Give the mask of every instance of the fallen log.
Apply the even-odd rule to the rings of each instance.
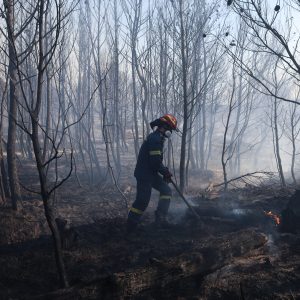
[[[45,295],[35,298],[38,299],[52,298],[65,300],[70,299],[74,300],[79,298],[94,299],[121,299],[133,297],[146,290],[153,290],[158,289],[185,278],[198,275],[206,275],[216,270],[231,262],[232,258],[242,256],[252,251],[265,245],[267,241],[267,237],[263,234],[250,229],[224,235],[223,237],[209,238],[205,240],[196,240],[188,247],[182,250],[182,254],[174,257],[152,258],[146,265],[130,269],[107,276],[103,278],[97,278],[90,282],[83,282],[69,290],[59,291],[45,297]]]
[[[268,241],[265,235],[251,230],[247,230],[227,235],[227,236],[209,240],[204,243],[200,243],[196,244],[190,249],[181,255],[156,262],[150,262],[149,265],[128,272],[114,274],[113,280],[121,296],[127,297],[135,295],[144,290],[157,287],[162,287],[172,282],[195,275],[211,273],[229,263],[232,257],[242,256],[249,252],[262,246]]]

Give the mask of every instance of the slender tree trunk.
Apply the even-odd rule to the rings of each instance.
[[[205,169],[207,170],[208,168],[208,164],[211,156],[212,146],[213,136],[215,124],[215,120],[217,111],[217,105],[218,104],[214,103],[218,101],[212,100],[211,106],[210,109],[210,120],[208,136],[207,152],[206,163]],[[212,97],[213,100],[215,96],[213,92]]]
[[[205,169],[205,153],[206,133],[207,128],[206,119],[206,112],[207,92],[207,86],[206,88],[207,83],[205,83],[203,95],[202,100],[202,106],[201,110],[202,116],[201,120],[202,120],[201,136],[200,149],[200,169],[203,170]],[[205,45],[203,40],[203,53],[204,73],[204,82],[207,82],[208,78],[207,79],[208,75],[207,68],[208,70],[207,63],[207,58]]]
[[[226,167],[228,162],[231,158],[231,153],[228,152],[229,148],[227,145],[227,138],[229,127],[231,116],[233,109],[234,104],[233,102],[235,91],[236,82],[235,75],[234,66],[233,64],[232,77],[233,81],[232,90],[229,103],[229,107],[226,121],[224,134],[223,139],[222,151],[221,160],[223,173],[224,187],[225,191],[227,190],[228,186],[228,178],[227,171]]]
[[[45,128],[46,135],[49,135],[50,125],[50,111],[51,107],[50,98],[50,86],[51,82],[49,74],[47,74],[46,77],[47,77],[46,84],[46,130]],[[44,140],[43,151],[42,160],[45,161],[46,159],[48,147],[48,139],[46,136]]]
[[[116,166],[118,174],[121,172],[121,167],[120,146],[121,148],[120,141],[120,120],[119,101],[120,103],[119,94],[119,40],[119,31],[118,26],[119,28],[119,23],[117,9],[117,2],[118,1],[114,0],[114,92],[115,114],[115,137],[114,135],[116,146]]]
[[[133,99],[134,117],[134,121],[133,119],[134,125],[134,146],[136,158],[138,156],[139,148],[139,135],[138,122],[138,118],[137,114],[138,108],[136,88],[136,77],[134,64],[133,61],[131,65],[132,77],[132,85]]]
[[[5,162],[4,161],[3,156],[2,141],[1,143],[1,147],[0,151],[1,163],[0,168],[1,166],[1,174],[2,182],[4,193],[6,198],[8,198],[10,197],[10,193],[9,186],[8,178],[5,166]]]
[[[134,122],[133,128],[134,146],[136,158],[137,158],[139,150],[139,139],[138,116],[138,108],[137,85],[136,79],[137,61],[137,56],[136,49],[137,37],[140,24],[140,20],[141,8],[142,0],[138,0],[135,2],[134,13],[134,17],[130,17],[131,21],[130,25],[131,53],[131,68],[132,82],[133,104],[133,124]]]
[[[187,149],[187,156],[185,170],[185,185],[187,188],[188,184],[189,172],[189,167],[192,154],[193,150],[192,149],[192,131],[191,128],[188,132],[188,136],[187,141],[188,142]]]
[[[54,246],[56,263],[62,287],[68,287],[69,285],[63,260],[60,235],[55,221],[55,217],[49,202],[50,198],[47,175],[46,176],[45,168],[42,157],[42,149],[39,138],[39,125],[38,121],[42,103],[43,77],[45,69],[44,64],[45,57],[44,54],[44,43],[43,39],[44,33],[44,16],[45,1],[41,0],[39,5],[38,30],[38,47],[39,47],[37,84],[36,99],[34,110],[30,113],[32,129],[31,137],[36,164],[39,175],[40,186],[40,190],[43,201],[45,216],[53,237]]]
[[[179,3],[180,32],[181,54],[182,79],[183,93],[183,123],[181,143],[180,161],[180,165],[179,169],[180,173],[180,189],[182,193],[184,191],[185,183],[185,175],[186,153],[186,143],[187,139],[188,121],[188,103],[187,80],[187,69],[186,46],[186,35],[184,26],[183,13],[183,0],[180,0]]]
[[[296,186],[297,183],[295,175],[295,167],[296,149],[296,142],[295,123],[294,125],[296,109],[296,103],[293,108],[292,114],[290,122],[291,124],[291,134],[292,150],[292,154],[291,169],[291,173],[293,181],[293,182]]]
[[[61,244],[61,240],[60,236],[55,220],[55,216],[50,203],[50,196],[48,192],[48,183],[44,165],[43,164],[42,159],[41,146],[39,141],[38,132],[39,125],[37,119],[37,114],[34,114],[32,118],[32,141],[35,157],[37,168],[39,175],[41,194],[43,200],[45,216],[49,227],[51,231],[54,245],[55,258],[59,276],[62,287],[68,287],[69,285],[63,259]],[[38,96],[39,98],[42,88],[42,83],[40,80],[38,86]]]
[[[4,108],[4,101],[8,94],[7,91],[9,80],[7,76],[5,86],[1,103],[1,108],[0,114],[1,112],[0,121],[0,161],[1,183],[4,195],[4,198],[10,198],[9,182],[8,180],[5,163],[3,152],[3,126],[4,112],[3,114]]]
[[[14,21],[14,0],[6,0],[5,2],[7,10],[7,16],[6,20],[8,33],[9,47],[9,64],[8,68],[9,78],[9,88],[10,92],[9,103],[9,116],[7,150],[7,162],[10,190],[13,210],[18,210],[18,204],[21,199],[20,187],[19,185],[17,168],[16,151],[16,134],[17,128],[16,124],[17,116],[17,107],[18,103],[17,94],[17,58],[15,50]]]
[[[2,141],[3,135],[2,136],[3,117],[3,100],[1,103],[1,114],[0,119],[1,117],[0,124],[0,169],[1,167],[0,176],[0,186],[2,202],[5,203],[6,198],[9,197],[9,193],[8,186],[7,178],[4,161],[3,156],[3,145]]]
[[[282,166],[282,162],[281,158],[279,141],[278,122],[278,111],[277,113],[278,107],[278,101],[276,97],[275,96],[274,105],[274,117],[273,121],[274,123],[274,131],[275,153],[279,175],[282,186],[285,187],[286,185],[285,179]]]

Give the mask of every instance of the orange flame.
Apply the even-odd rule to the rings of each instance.
[[[271,212],[273,211],[267,211],[269,212],[264,211],[265,215],[270,217],[275,221],[276,225],[279,225],[281,221],[279,216],[273,213]]]

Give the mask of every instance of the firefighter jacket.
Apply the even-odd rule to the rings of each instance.
[[[158,172],[163,175],[167,174],[168,170],[163,164],[163,148],[165,139],[163,135],[157,130],[149,134],[147,138],[143,143],[140,149],[135,170],[134,175],[137,179],[142,180],[152,180]]]

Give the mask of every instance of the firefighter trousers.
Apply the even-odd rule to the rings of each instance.
[[[137,178],[137,190],[136,199],[131,208],[129,212],[128,218],[128,222],[134,223],[138,223],[143,213],[146,209],[150,201],[152,188],[153,188],[160,192],[160,194],[157,208],[156,213],[162,216],[166,216],[168,211],[172,194],[171,188],[168,185],[159,174],[153,176],[152,180],[141,180]]]

